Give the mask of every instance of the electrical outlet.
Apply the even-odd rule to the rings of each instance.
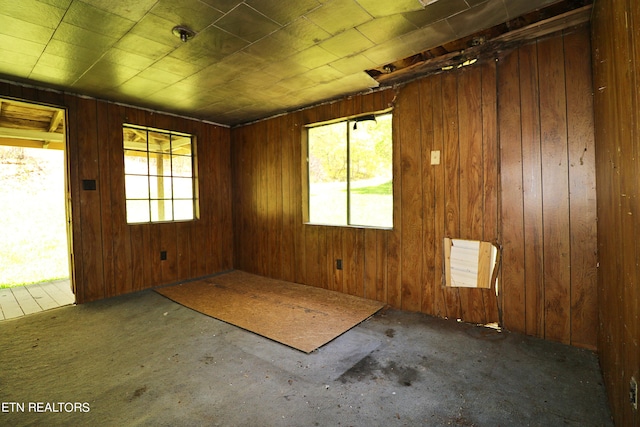
[[[160,259],[163,260],[167,260],[167,252],[165,251],[161,251],[160,254]]]
[[[630,402],[634,410],[638,410],[638,385],[636,380],[633,376],[630,381],[630,392],[629,390]]]
[[[342,268],[342,261],[341,259],[337,259],[336,262],[336,269],[338,270],[342,270],[343,266]]]

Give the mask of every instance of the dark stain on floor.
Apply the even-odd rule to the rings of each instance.
[[[395,381],[401,385],[406,386],[411,386],[414,381],[418,379],[418,371],[412,367],[400,365],[393,361],[383,364],[379,362],[371,355],[367,355],[342,374],[338,379],[341,383],[353,383],[368,380],[374,380],[385,379]]]

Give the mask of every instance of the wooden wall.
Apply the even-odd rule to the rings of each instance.
[[[640,426],[640,412],[632,409],[629,400],[630,378],[640,379],[640,267],[638,261],[640,254],[640,186],[638,182],[640,169],[640,2],[633,0],[607,1],[595,0],[592,24],[593,56],[598,199],[598,243],[600,267],[598,274],[599,315],[600,321],[598,333],[600,361],[616,426]]]
[[[445,236],[496,241],[505,246],[500,290],[506,328],[588,348],[595,348],[597,302],[595,293],[596,257],[594,161],[589,34],[586,28],[524,46],[503,59],[414,81],[400,88],[355,97],[232,129],[232,153],[235,268],[272,277],[326,288],[385,302],[397,308],[480,323],[498,321],[498,302],[491,290],[443,288],[442,283],[442,240]],[[301,135],[305,124],[384,109],[394,104],[394,230],[302,225],[302,176],[305,166],[301,158]],[[433,167],[429,162],[431,150],[441,150],[442,164]],[[344,270],[335,270],[335,259],[343,259]]]
[[[72,241],[74,264],[73,271],[77,302],[82,303],[232,269],[232,221],[231,212],[230,129],[200,122],[95,100],[4,83],[0,83],[0,95],[61,106],[67,109],[69,183],[71,192],[73,235]],[[200,206],[200,219],[196,221],[175,223],[130,225],[126,224],[125,209],[122,134],[122,123],[130,123],[196,134],[199,171]],[[82,180],[96,180],[97,191],[82,190]],[[160,251],[167,251],[167,260],[160,261]]]
[[[595,162],[592,86],[589,33],[586,29],[559,37],[547,38],[520,48],[501,61],[498,88],[502,195],[503,293],[504,321],[508,327],[528,334],[592,349],[596,347],[597,311],[596,277],[597,273]]]

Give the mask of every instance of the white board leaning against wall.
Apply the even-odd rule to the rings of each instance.
[[[479,288],[490,289],[492,285],[492,279],[494,271],[497,266],[498,254],[498,249],[493,243],[474,240],[453,239],[446,237],[444,240],[445,268],[446,286],[456,287]]]

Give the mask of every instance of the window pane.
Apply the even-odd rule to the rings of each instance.
[[[150,190],[150,198],[155,199],[170,199],[172,196],[172,182],[171,178],[160,176],[149,176]]]
[[[347,225],[347,157],[347,147],[346,143],[347,131],[347,122],[333,124],[308,129],[309,179],[309,219],[312,223],[336,225]]]
[[[192,170],[191,157],[181,156],[172,156],[172,172],[173,176],[190,177],[192,176]]]
[[[146,175],[148,174],[147,152],[134,151],[126,150],[124,156],[125,174],[129,174]]]
[[[123,128],[123,148],[128,149],[142,151],[147,152],[146,131],[144,130],[129,128]]]
[[[169,131],[156,130],[130,125],[123,125],[123,140],[125,191],[127,218],[128,223],[153,222],[194,219],[198,210],[198,201],[194,198],[196,182],[193,173],[195,147],[193,147],[194,139],[191,135],[180,134]]]
[[[193,205],[193,200],[174,200],[174,220],[189,220],[194,218]]]
[[[168,177],[171,176],[171,157],[169,154],[151,153],[149,155],[149,173],[152,175],[163,175]]]
[[[377,116],[375,120],[359,121],[355,127],[353,122],[349,127],[350,137],[350,209],[350,223],[354,225],[386,227],[392,228],[393,224],[393,194],[392,171],[392,145],[391,114]]]
[[[174,190],[173,197],[183,199],[189,199],[193,198],[193,191],[192,182],[193,182],[191,178],[174,178],[173,180]]]
[[[150,218],[149,205],[149,200],[127,200],[126,204],[127,222],[130,223],[145,222],[149,222]]]
[[[148,134],[148,151],[156,153],[169,152],[170,144],[170,135],[164,133],[149,131]]]
[[[172,200],[150,200],[151,212],[151,221],[169,221],[173,219],[172,206]]]
[[[127,199],[149,199],[149,179],[147,176],[125,175],[125,190]]]
[[[191,146],[192,141],[190,136],[172,135],[172,146],[171,153],[180,155],[191,156],[192,153]]]

